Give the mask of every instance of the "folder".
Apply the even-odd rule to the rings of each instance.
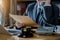
[[[28,16],[27,16],[15,15],[10,14],[9,16],[15,20],[17,22],[22,23],[26,26],[28,26],[39,27],[39,25],[35,22]]]

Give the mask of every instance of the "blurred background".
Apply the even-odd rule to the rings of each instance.
[[[27,5],[33,2],[37,2],[34,0],[0,0],[0,24],[4,25],[2,26],[7,26],[12,25],[16,22],[15,21],[9,17],[9,13],[10,14],[23,15],[27,7]],[[60,9],[60,1],[58,0],[52,0],[52,2],[54,2]],[[56,25],[60,25],[60,15],[59,13],[59,17],[56,23],[58,24]]]

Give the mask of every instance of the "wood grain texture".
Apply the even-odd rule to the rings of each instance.
[[[51,36],[42,36],[36,35],[32,38],[20,38],[20,40],[58,40],[59,39],[60,40],[60,36],[59,35]]]
[[[12,36],[4,35],[5,34],[0,34],[0,40],[14,40],[16,39]]]
[[[60,36],[59,35],[51,36],[40,36],[35,34],[34,37],[30,38],[20,38],[16,36],[11,36],[0,34],[0,40],[60,40]]]

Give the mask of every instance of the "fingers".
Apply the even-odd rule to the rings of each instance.
[[[22,23],[17,22],[14,24],[18,27],[16,28],[20,28],[24,26],[24,24]]]

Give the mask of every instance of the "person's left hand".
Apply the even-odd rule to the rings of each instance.
[[[26,26],[22,23],[16,22],[15,24],[17,28],[22,28],[20,27]]]

